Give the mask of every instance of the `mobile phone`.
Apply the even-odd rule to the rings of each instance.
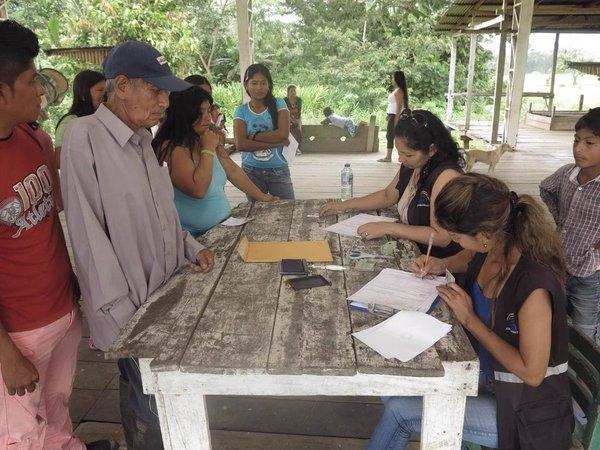
[[[308,275],[308,268],[305,260],[301,259],[282,259],[278,264],[278,270],[281,275]]]
[[[304,289],[309,289],[317,287],[326,286],[330,286],[331,282],[326,279],[321,275],[313,275],[309,276],[297,278],[289,279],[288,278],[287,283],[296,291]]]

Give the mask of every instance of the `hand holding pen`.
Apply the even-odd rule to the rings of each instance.
[[[428,264],[429,259],[434,239],[434,234],[432,231],[429,236],[427,252],[425,257],[424,266],[426,267]],[[423,278],[427,273],[426,271],[421,271],[420,277]]]
[[[416,276],[423,277],[422,274],[425,276],[430,275],[441,275],[445,274],[446,264],[443,259],[432,257],[427,258],[427,255],[422,255],[415,259],[411,265],[411,269]]]

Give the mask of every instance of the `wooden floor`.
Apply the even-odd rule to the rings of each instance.
[[[284,448],[289,450],[312,449],[358,449],[363,447],[383,408],[377,399],[359,399],[267,398],[245,399],[230,397],[216,397],[209,400],[209,411],[214,441],[213,448],[222,450],[245,449],[277,450]],[[88,441],[110,435],[122,439],[118,401],[118,377],[115,363],[104,361],[100,353],[90,350],[85,337],[81,344],[78,370],[71,405],[72,418],[77,428],[77,433]],[[361,196],[385,187],[393,178],[399,167],[399,163],[378,163],[385,149],[377,154],[307,154],[298,156],[291,169],[297,199],[322,198],[338,198],[340,194],[340,172],[345,162],[351,162],[354,175],[355,196]],[[514,191],[538,196],[538,186],[540,181],[561,166],[572,161],[572,132],[546,131],[524,126],[520,130],[516,152],[504,154],[496,169],[496,176],[508,183]],[[232,206],[245,200],[245,196],[229,184],[226,192]],[[486,135],[490,134],[490,123],[473,123],[472,128]],[[474,166],[474,171],[485,173],[488,167],[479,163]],[[239,154],[233,158],[239,162]],[[379,142],[385,143],[383,135]]]
[[[399,162],[385,163],[376,162],[383,156],[384,148],[377,154],[305,154],[297,156],[291,169],[296,198],[300,199],[319,198],[336,198],[340,196],[340,172],[346,162],[351,163],[354,175],[355,196],[364,195],[386,186],[393,178],[399,167]],[[572,144],[573,132],[543,130],[523,125],[520,129],[516,152],[505,153],[496,168],[496,176],[506,182],[518,193],[539,196],[538,187],[540,181],[563,165],[572,161]],[[229,183],[225,189],[232,206],[245,200],[245,196]],[[489,136],[491,132],[491,122],[476,122],[471,125],[472,130],[483,136]],[[474,168],[475,172],[487,173],[487,166],[478,162]],[[239,163],[241,157],[237,154],[232,157]],[[393,159],[397,159],[397,155],[394,151]],[[380,142],[386,143],[383,138]]]

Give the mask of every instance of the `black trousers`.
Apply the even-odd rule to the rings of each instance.
[[[391,149],[395,148],[394,147],[394,142],[395,134],[394,130],[395,114],[388,114],[387,120],[386,137],[387,143],[387,147],[385,148]]]

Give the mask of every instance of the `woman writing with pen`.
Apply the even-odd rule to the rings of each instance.
[[[422,253],[427,252],[427,245],[433,233],[433,246],[431,255],[441,257],[452,255],[460,250],[460,246],[452,241],[448,233],[439,227],[435,219],[435,205],[438,194],[448,182],[462,173],[463,159],[455,142],[441,120],[426,110],[411,111],[406,108],[401,115],[395,128],[395,142],[402,164],[398,173],[386,188],[363,197],[327,203],[321,208],[320,215],[325,216],[351,211],[368,211],[397,205],[400,222],[374,222],[360,226],[356,232],[364,239],[375,239],[387,235],[395,238],[412,240],[417,243]]]
[[[560,241],[552,226],[545,218],[542,207],[530,196],[518,196],[497,179],[477,174],[468,174],[451,180],[441,191],[437,198],[435,215],[438,223],[464,249],[455,255],[441,259],[422,256],[415,261],[413,269],[416,273],[441,274],[446,270],[466,274],[466,282],[462,287],[454,283],[438,286],[439,293],[471,336],[478,354],[482,371],[479,397],[467,397],[463,433],[464,440],[491,448],[541,450],[566,450],[570,447],[573,422],[571,398],[567,376],[568,340],[564,287],[565,267]],[[404,449],[412,432],[419,432],[422,404],[421,397],[393,397],[385,399],[386,409],[369,443],[368,449]]]

